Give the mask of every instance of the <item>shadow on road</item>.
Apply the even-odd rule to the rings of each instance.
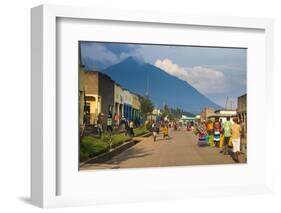
[[[136,158],[142,158],[147,156],[152,155],[152,152],[146,150],[145,152],[143,148],[139,148],[135,147],[134,148],[127,150],[120,154],[114,157],[110,160],[105,163],[110,164],[116,164],[120,163],[129,159]]]

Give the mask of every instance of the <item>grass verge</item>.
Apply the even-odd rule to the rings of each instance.
[[[126,137],[124,133],[118,133],[120,134],[116,134],[112,135],[111,139],[111,143],[110,142],[110,136],[106,134],[101,137],[101,138],[93,136],[84,136],[80,138],[80,162],[82,162],[105,152],[109,151],[110,148],[110,143],[112,148],[114,148],[122,144],[127,141],[131,140],[132,138],[131,137],[127,135]],[[140,136],[149,132],[145,127],[140,127],[134,129],[135,136]]]

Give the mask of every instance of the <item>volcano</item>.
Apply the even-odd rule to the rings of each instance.
[[[194,114],[199,114],[204,107],[211,107],[217,109],[222,107],[213,102],[189,84],[189,83],[169,74],[163,70],[151,64],[143,62],[136,58],[132,57],[129,57],[117,64],[111,66],[101,71],[111,77],[115,82],[119,84],[123,87],[133,92],[143,96],[148,96],[152,101],[157,108],[162,108],[165,103],[170,107],[174,108],[178,107],[186,112],[190,112]]]

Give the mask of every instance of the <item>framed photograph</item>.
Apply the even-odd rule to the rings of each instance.
[[[79,41],[79,137],[79,150],[80,170],[110,169],[202,165],[208,165],[246,163],[247,159],[247,112],[246,73],[246,48],[232,47],[214,47],[156,44],[118,43],[114,42]]]
[[[265,111],[273,110],[274,99],[271,94],[273,74],[273,21],[269,19],[230,17],[202,16],[183,14],[165,14],[142,11],[129,11],[63,6],[42,5],[31,10],[32,72],[32,126],[31,199],[33,204],[45,208],[53,207],[176,199],[195,197],[271,193],[271,174],[270,143],[273,139],[269,126],[262,123],[271,123],[273,118],[269,116],[263,117]]]

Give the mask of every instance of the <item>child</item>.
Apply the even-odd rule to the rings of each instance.
[[[220,146],[221,130],[220,124],[218,120],[216,122],[215,120],[213,132],[214,138],[214,142],[216,147],[219,147]]]

